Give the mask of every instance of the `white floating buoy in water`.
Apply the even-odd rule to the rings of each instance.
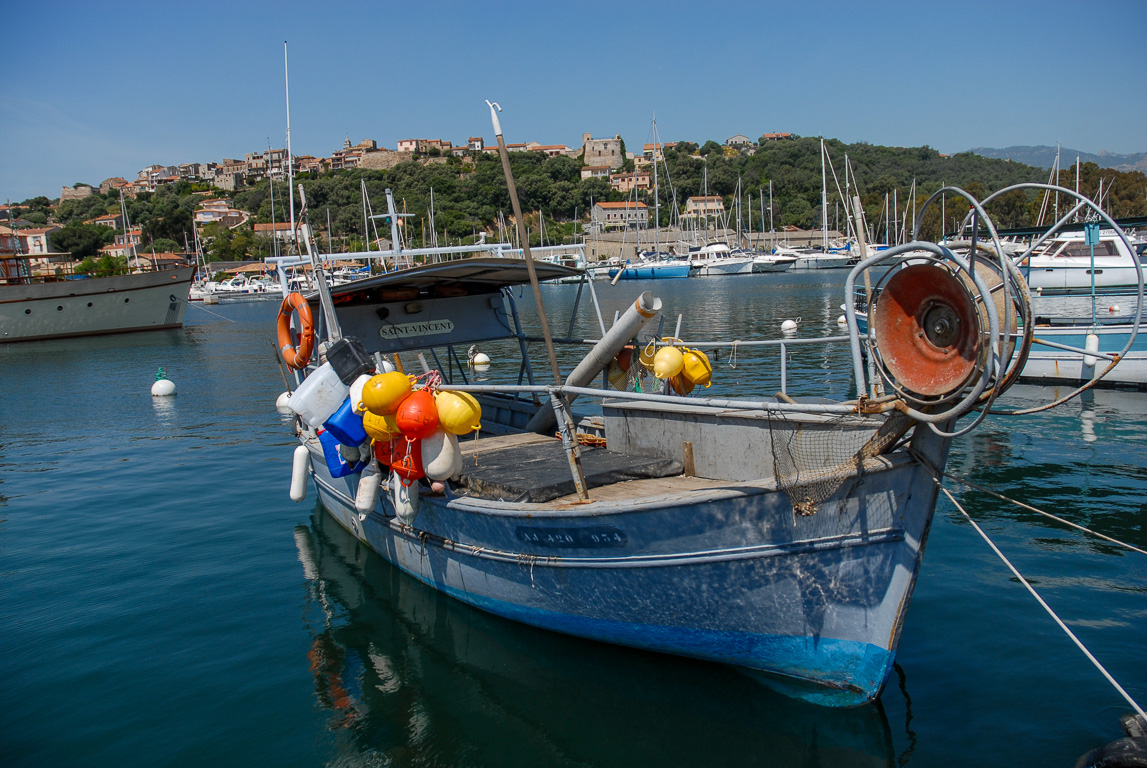
[[[799,318],[795,320],[790,319],[783,322],[781,326],[781,330],[787,332],[791,332],[796,331],[799,323]]]
[[[310,453],[305,445],[299,445],[294,451],[292,465],[292,472],[290,490],[290,497],[293,502],[302,502],[306,498]]]
[[[176,385],[171,381],[166,378],[166,373],[161,366],[156,375],[156,379],[151,388],[151,394],[156,397],[173,396],[177,394]]]
[[[840,315],[837,320],[837,325],[842,327],[847,325],[847,320],[845,315]]]
[[[473,363],[475,367],[482,366],[489,366],[491,363],[491,359],[486,353],[478,352],[473,359]]]
[[[1116,313],[1120,311],[1120,307],[1117,303],[1109,307],[1109,312],[1113,314]]]
[[[287,402],[292,394],[288,391],[285,391],[278,396],[275,406],[280,410],[290,410]]]
[[[1037,295],[1042,295],[1042,290],[1043,290],[1042,286],[1037,286],[1036,291]]]

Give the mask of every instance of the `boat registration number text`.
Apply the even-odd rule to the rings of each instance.
[[[599,548],[624,547],[628,541],[625,533],[619,529],[609,526],[571,527],[536,527],[519,526],[516,530],[517,540],[542,547],[557,548]]]

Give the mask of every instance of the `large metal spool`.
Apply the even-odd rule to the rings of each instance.
[[[982,375],[987,359],[986,330],[975,297],[964,280],[934,264],[914,264],[897,271],[883,287],[873,310],[873,330],[886,380],[902,394],[917,402],[940,403],[958,395],[977,374]]]

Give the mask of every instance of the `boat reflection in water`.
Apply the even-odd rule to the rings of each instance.
[[[330,714],[327,726],[336,734],[337,764],[372,756],[393,765],[652,765],[739,764],[890,766],[897,761],[887,720],[881,704],[835,710],[796,701],[764,688],[733,668],[608,645],[536,629],[477,610],[405,576],[342,528],[319,506],[310,526],[298,525],[294,535],[308,585],[307,622],[313,637],[308,657],[319,705]]]

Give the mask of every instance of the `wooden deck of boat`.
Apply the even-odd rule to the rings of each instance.
[[[554,463],[555,448],[561,443],[553,437],[529,433],[518,433],[476,438],[465,438],[460,441],[464,467],[462,474],[465,482],[476,496],[487,497],[490,493],[506,495],[509,491],[529,488],[533,473],[548,475],[536,478],[538,486],[556,487],[555,477],[572,486],[572,478],[565,460]],[[583,462],[590,487],[589,495],[592,500],[614,501],[682,494],[729,486],[731,482],[682,475],[679,464],[674,462],[671,471],[663,461],[661,467],[641,467],[643,463],[656,462],[649,457],[613,455],[615,465],[601,472],[594,472],[600,449],[583,449]],[[552,491],[533,501],[557,507],[577,502],[577,493],[565,493],[554,496]],[[552,455],[544,473],[537,467],[529,467],[531,457],[542,454]],[[648,468],[655,476],[625,476],[625,460],[632,462],[638,473]],[[615,474],[621,479],[610,481]],[[513,457],[508,467],[505,460]]]

